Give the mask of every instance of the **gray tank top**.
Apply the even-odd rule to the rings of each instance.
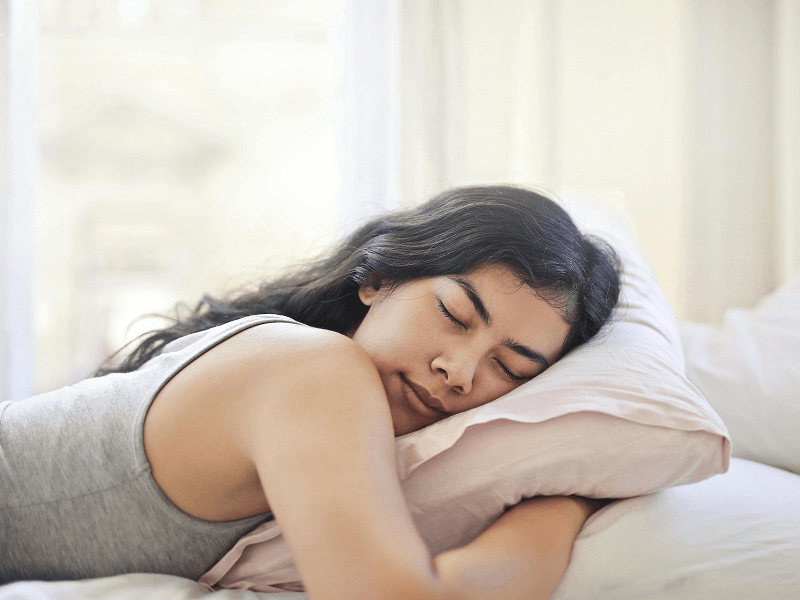
[[[235,334],[256,325],[273,322],[297,323],[289,318],[273,315],[256,315],[177,339],[135,372],[84,380],[80,383],[22,401],[0,403],[0,584],[23,579],[80,579],[135,572],[165,573],[196,579],[217,562],[241,536],[273,517],[268,513],[229,522],[210,522],[191,517],[173,505],[154,482],[143,444],[143,424],[149,406],[162,387],[185,366],[211,348]]]

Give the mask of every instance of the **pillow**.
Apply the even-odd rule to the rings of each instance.
[[[684,374],[684,361],[677,324],[646,260],[636,248],[631,232],[604,214],[573,201],[563,203],[578,224],[612,243],[623,261],[622,298],[611,328],[601,333],[599,338],[570,352],[540,376],[490,404],[454,416],[397,439],[398,466],[408,504],[424,538],[435,553],[470,542],[511,505],[534,495],[577,495],[589,497],[618,498],[647,494],[670,486],[696,482],[727,469],[731,444],[724,424]]]
[[[732,459],[728,473],[697,484],[668,489],[649,496],[615,502],[590,517],[576,540],[568,568],[560,585],[549,600],[687,600],[784,600],[800,598],[800,514],[797,507],[800,494],[800,476],[744,459]]]
[[[686,376],[699,388],[728,426],[733,443],[733,455],[777,466],[800,474],[800,271],[774,293],[766,297],[753,310],[727,310],[722,326],[682,323],[680,329],[686,360]]]
[[[719,600],[783,600],[800,598],[800,525],[796,500],[800,495],[800,476],[741,459],[732,459],[728,473],[694,485],[671,488],[646,497],[617,501],[592,516],[576,540],[567,572],[549,600]],[[132,600],[147,597],[216,600],[253,600],[255,595],[244,591],[224,590],[208,596],[196,583],[177,577],[147,574],[132,574],[113,577],[69,582],[20,582],[0,587],[0,600],[34,599],[57,600],[66,598]],[[308,600],[305,594],[285,593],[263,597],[272,600]]]
[[[615,498],[646,494],[671,486],[698,481],[727,470],[731,445],[724,425],[683,373],[683,357],[677,325],[646,261],[636,248],[631,232],[600,212],[569,202],[565,205],[578,223],[612,243],[622,257],[624,270],[622,298],[612,327],[597,339],[572,351],[537,378],[493,402],[396,439],[398,469],[407,501],[421,534],[434,554],[470,542],[512,505],[524,498],[543,494]],[[256,589],[297,589],[280,586],[291,580],[293,565],[277,524],[271,521],[247,535],[201,581],[205,584]]]

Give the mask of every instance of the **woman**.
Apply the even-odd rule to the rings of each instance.
[[[279,522],[311,599],[407,598],[419,599],[548,597],[563,575],[575,536],[598,503],[578,498],[535,498],[512,508],[471,545],[431,557],[406,508],[395,468],[394,438],[495,399],[536,376],[568,351],[592,337],[607,321],[619,294],[618,261],[611,249],[582,235],[562,209],[539,194],[514,186],[453,188],[418,208],[381,217],[362,227],[325,258],[226,303],[206,297],[189,317],[150,335],[117,367],[102,368],[96,379],[0,408],[0,525],[0,580],[82,578],[137,571],[161,572],[196,578],[216,562],[239,537],[270,517]]]

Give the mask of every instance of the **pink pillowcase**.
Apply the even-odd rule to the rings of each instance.
[[[507,507],[534,495],[578,495],[590,497],[617,498],[647,494],[667,487],[695,482],[728,470],[731,443],[723,423],[684,374],[683,357],[677,324],[648,264],[623,226],[598,211],[570,203],[568,209],[582,227],[607,239],[621,255],[624,270],[622,299],[611,328],[588,344],[574,350],[534,380],[498,400],[397,439],[397,466],[408,504],[421,533],[434,554],[469,542],[498,518]],[[289,565],[291,558],[277,523],[271,521],[245,536],[200,582],[204,584],[258,590],[296,590],[301,578]],[[282,565],[278,571],[269,565]]]

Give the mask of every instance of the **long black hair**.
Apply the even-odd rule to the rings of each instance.
[[[362,285],[395,287],[413,279],[465,273],[481,265],[503,265],[557,309],[571,328],[565,343],[565,352],[590,339],[604,326],[617,302],[620,288],[620,263],[615,251],[601,240],[582,234],[561,206],[541,194],[522,187],[503,185],[455,187],[412,209],[396,211],[369,221],[324,255],[261,284],[256,290],[240,293],[224,300],[206,294],[186,317],[176,316],[171,326],[148,333],[118,367],[102,364],[94,376],[136,370],[175,339],[250,315],[279,313],[311,326],[346,333],[358,325],[368,311],[356,293]]]

